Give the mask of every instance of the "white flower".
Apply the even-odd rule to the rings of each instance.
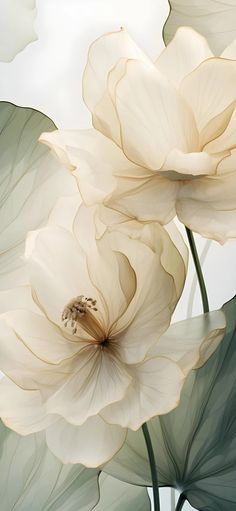
[[[41,140],[51,146],[57,154],[76,176],[85,204],[101,203],[107,207],[143,221],[156,221],[167,223],[177,214],[182,223],[205,236],[223,242],[227,239],[236,236],[236,109],[236,61],[227,59],[227,49],[221,58],[214,58],[205,39],[190,28],[180,28],[173,40],[154,63],[139,49],[124,30],[103,36],[95,41],[90,49],[83,82],[84,99],[92,114],[95,130],[85,131],[60,131],[42,135]]]
[[[48,226],[30,234],[27,243],[27,256],[30,260],[30,280],[34,304],[19,304],[19,309],[1,314],[0,368],[6,376],[1,380],[0,413],[5,424],[22,435],[45,429],[48,446],[63,462],[80,463],[89,466],[97,466],[108,460],[120,449],[126,438],[127,428],[137,429],[152,416],[165,413],[177,406],[184,379],[191,368],[203,363],[217,344],[222,337],[224,318],[221,313],[211,314],[195,328],[193,323],[187,337],[181,325],[176,338],[172,330],[162,338],[169,325],[172,314],[182,290],[185,278],[186,248],[178,232],[170,226],[171,237],[177,240],[179,251],[164,228],[155,223],[144,225],[131,221],[108,229],[97,219],[96,210],[82,207],[76,212],[77,196],[60,201]]]

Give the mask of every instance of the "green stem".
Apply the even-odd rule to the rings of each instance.
[[[203,275],[198,255],[193,235],[192,231],[187,227],[185,227],[193,259],[197,275],[199,285],[201,294],[203,309],[204,313],[210,312],[209,311],[209,306],[207,293]]]
[[[155,459],[151,439],[149,432],[148,427],[146,423],[142,424],[142,429],[144,437],[146,444],[151,472],[153,491],[154,507],[154,511],[160,511],[159,489],[157,473]]]
[[[177,504],[176,509],[175,511],[181,511],[183,507],[186,500],[185,496],[182,493],[179,497]]]

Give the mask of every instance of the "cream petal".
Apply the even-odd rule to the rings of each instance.
[[[82,202],[80,194],[78,192],[72,196],[66,197],[60,197],[57,201],[50,215],[48,220],[48,224],[53,225],[57,225],[69,231],[73,232],[73,225],[74,219],[79,208]]]
[[[217,58],[213,58],[207,60],[185,78],[181,84],[180,91],[194,113],[197,126],[200,134],[210,121],[221,113],[235,101],[236,73],[236,62]],[[208,136],[210,141],[215,132],[214,122],[211,127],[212,133],[208,129]],[[230,111],[229,118],[230,120]]]
[[[64,463],[80,463],[88,467],[96,467],[104,463],[113,457],[116,452],[121,448],[125,440],[127,431],[119,426],[107,424],[100,416],[95,416],[89,418],[82,426],[74,426],[61,419],[46,430],[46,435],[47,443],[49,448],[53,453],[57,457]]]
[[[215,174],[219,162],[222,158],[221,156],[217,157],[212,156],[206,152],[187,153],[174,149],[168,154],[163,166],[161,170],[167,177],[174,179],[185,179],[191,176],[206,175]]]
[[[86,257],[72,233],[55,225],[53,225],[37,231],[35,235],[28,238],[27,251],[30,263],[30,278],[35,297],[49,318],[61,327],[63,326],[61,318],[62,313],[66,305],[74,298],[81,295],[92,297],[98,302],[98,306],[97,319],[103,318],[106,323],[106,310],[103,312],[103,299],[98,291],[93,285],[88,273]]]
[[[74,363],[74,368],[71,375],[66,381],[48,400],[46,406],[48,413],[54,413],[64,417],[69,422],[75,425],[81,425],[90,417],[99,413],[102,408],[111,403],[121,399],[130,383],[131,379],[125,368],[107,348],[103,349],[95,345],[89,347],[80,353]]]
[[[175,215],[175,203],[180,184],[176,181],[167,179],[161,175],[153,173],[151,177],[140,179],[125,177],[121,177],[117,178],[117,186],[111,198],[104,202],[108,207],[121,212],[129,217],[137,219],[141,221],[158,221],[164,224],[169,222]],[[102,221],[109,224],[109,213],[105,209],[101,213]]]
[[[117,256],[117,251],[111,246],[109,233],[105,232],[101,239],[95,240],[95,222],[94,215],[96,215],[96,208],[89,208],[81,207],[79,210],[74,222],[74,232],[82,248],[86,254],[88,271],[92,282],[97,289],[99,289],[103,299],[104,308],[107,312],[107,328],[125,311],[135,291],[136,282],[134,272],[127,257],[123,257],[122,250]],[[124,287],[123,278],[124,272],[129,284],[129,289],[127,294],[127,286]],[[109,335],[108,329],[106,334]]]
[[[203,236],[224,243],[227,239],[236,237],[236,172],[228,174],[223,174],[219,176],[199,178],[198,180],[191,181],[187,183],[181,188],[176,205],[177,214],[180,221],[194,231],[199,233]]]
[[[38,308],[32,298],[31,290],[30,286],[21,286],[14,288],[5,290],[0,292],[0,314],[16,309],[26,309],[33,312],[37,313],[41,313],[40,309]]]
[[[105,137],[95,129],[88,130],[67,131],[59,130],[41,135],[40,141],[46,144],[52,149],[62,162],[66,163],[68,169],[72,171],[77,180],[78,186],[84,202],[89,206],[103,201],[113,193],[116,185],[113,175],[121,175],[128,176],[142,172],[143,175],[145,171],[134,165],[126,158],[121,150],[109,139]]]
[[[236,60],[236,39],[235,37],[231,43],[225,48],[221,54],[221,58]]]
[[[177,148],[185,152],[193,151],[198,149],[198,135],[192,113],[183,99],[160,72],[151,64],[133,60],[128,60],[126,68],[126,74],[119,82],[116,88],[116,106],[121,126],[122,147],[125,153],[130,160],[153,170],[157,170],[161,168],[168,153],[172,148]]]
[[[176,363],[186,376],[191,369],[198,367],[204,364],[215,350],[222,339],[225,331],[226,321],[224,313],[220,310],[218,310],[172,324],[155,345],[149,351],[148,356],[155,356],[166,357]]]
[[[6,377],[0,380],[0,416],[5,425],[11,429],[22,435],[26,435],[40,431],[45,429],[56,421],[58,417],[47,414],[39,392],[37,391],[31,391],[23,390]]]
[[[157,357],[145,361],[140,364],[128,368],[133,378],[133,384],[129,387],[124,398],[117,403],[113,403],[100,412],[102,416],[108,423],[116,424],[136,430],[145,422],[154,416],[167,413],[178,405],[180,394],[184,381],[184,376],[177,364],[166,358]]]
[[[177,302],[185,280],[185,265],[181,256],[171,241],[165,230],[158,224],[149,224],[139,227],[132,224],[129,226],[131,239],[125,238],[124,241],[114,233],[114,245],[118,251],[122,250],[127,256],[136,274],[137,281],[135,294],[126,311],[113,327],[111,333],[114,338],[119,340],[119,350],[120,356],[125,363],[136,363],[142,360],[150,347],[169,326],[170,319]],[[173,259],[176,258],[176,263],[171,269],[170,264],[171,256],[168,252],[173,252]],[[151,230],[151,236],[144,233]],[[124,225],[121,225],[120,230],[124,229]]]
[[[188,255],[189,253],[188,248],[185,243],[179,229],[175,225],[174,220],[165,226],[165,230],[168,234],[168,237],[163,233],[163,242],[161,258],[161,262],[165,270],[168,274],[172,275],[174,280],[175,286],[176,294],[173,295],[173,307],[175,307],[175,300],[180,298],[182,294],[185,280],[187,274],[188,264]],[[170,239],[174,246],[174,249],[170,243]]]
[[[210,153],[217,153],[221,151],[230,150],[235,148],[236,144],[236,109],[234,109],[227,126],[226,128],[221,135],[211,141],[205,146],[204,150],[205,150]],[[235,107],[235,104],[232,105]]]
[[[236,100],[235,100],[227,106],[222,112],[211,119],[206,125],[203,129],[200,134],[200,146],[206,151],[206,145],[210,142],[219,137],[224,132],[228,125],[231,117],[236,105]],[[220,148],[218,145],[216,153],[220,153]]]
[[[14,310],[4,316],[9,327],[16,333],[18,337],[30,351],[33,354],[42,361],[52,364],[58,364],[64,360],[71,357],[79,351],[80,345],[65,338],[59,328],[42,315],[26,310],[20,309],[22,310]]]
[[[45,362],[39,358],[29,349],[20,336],[17,331],[17,325],[12,326],[12,321],[11,312],[1,314],[0,319],[1,334],[0,339],[0,370],[22,388],[28,390],[39,390],[43,393],[48,395],[50,392],[55,391],[55,387],[58,383],[62,384],[67,376],[65,369],[63,366]]]
[[[203,61],[213,56],[211,51],[205,38],[191,28],[192,27],[185,26],[187,27],[179,27],[176,32],[175,35],[171,41],[163,51],[156,61],[156,66],[170,81],[173,85],[178,87],[184,77],[192,71]]]
[[[230,151],[230,155],[229,155],[222,160],[219,164],[217,170],[217,174],[218,176],[222,176],[224,174],[231,174],[235,173],[236,165],[236,149],[234,149]]]
[[[100,37],[92,43],[89,50],[87,62],[83,77],[83,96],[85,102],[93,116],[93,125],[107,136],[118,142],[120,141],[120,127],[116,112],[107,88],[107,81],[110,73],[120,59],[128,59],[132,58],[144,60],[148,60],[144,53],[138,47],[124,29],[119,30],[121,31],[106,34]]]

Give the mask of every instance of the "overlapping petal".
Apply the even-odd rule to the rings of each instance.
[[[171,41],[156,60],[156,67],[171,81],[173,85],[177,86],[182,82],[183,78],[196,68],[203,61],[213,56],[206,39],[189,27],[179,27]]]
[[[153,64],[134,60],[127,61],[125,76],[117,83],[115,98],[115,102],[121,127],[121,138],[122,148],[129,159],[138,164],[153,170],[157,170],[161,168],[169,151],[176,147],[185,152],[198,151],[198,135],[193,114],[191,110],[175,89]]]
[[[92,53],[99,55],[103,63],[100,69],[100,88],[91,79],[91,64],[89,60],[85,74],[85,96],[88,90],[91,111],[94,113],[99,103],[99,115],[111,116],[109,120],[109,133],[97,123],[96,128],[119,145],[130,165],[119,165],[117,157],[109,152],[109,167],[91,159],[92,145],[89,140],[89,154],[86,159],[79,154],[79,145],[74,136],[73,149],[65,144],[68,134],[59,132],[56,137],[64,140],[64,159],[75,165],[78,184],[86,204],[102,203],[100,214],[103,221],[109,225],[116,218],[109,208],[125,216],[143,221],[158,221],[165,225],[177,214],[183,223],[205,236],[222,241],[235,236],[234,230],[231,226],[234,221],[235,209],[230,207],[230,213],[225,214],[225,208],[220,206],[218,198],[213,199],[215,186],[209,176],[225,177],[218,187],[231,189],[232,177],[227,171],[228,162],[235,147],[236,68],[233,58],[233,46],[220,57],[214,57],[205,39],[191,28],[183,27],[178,30],[169,46],[163,51],[155,64],[142,53],[138,53],[135,43],[126,44],[127,34],[119,33],[104,36],[94,44]],[[204,187],[203,199],[199,205],[198,188]],[[97,194],[91,191],[90,183],[96,183],[99,189]],[[94,133],[98,146],[102,147],[103,141]],[[89,179],[84,188],[84,172]],[[209,221],[209,208],[215,217]],[[114,129],[112,134],[112,116],[115,116]],[[102,180],[107,183],[107,188],[101,185]],[[230,228],[225,228],[228,220]],[[228,178],[228,188],[225,183]]]
[[[99,415],[89,418],[82,426],[75,426],[70,424],[63,419],[61,419],[46,430],[47,443],[52,453],[64,463],[80,463],[86,466],[92,467],[96,467],[108,460],[121,448],[125,440],[127,434],[126,430],[120,426],[107,424]]]
[[[122,59],[132,59],[149,60],[136,44],[122,27],[120,31],[106,34],[98,38],[91,46],[89,50],[87,62],[83,78],[83,95],[85,102],[92,113],[93,117],[93,126],[98,129],[107,136],[118,142],[120,141],[120,126],[116,111],[109,93],[107,90],[107,80],[111,71],[112,71],[118,61]],[[116,79],[117,77],[117,69],[116,71]]]

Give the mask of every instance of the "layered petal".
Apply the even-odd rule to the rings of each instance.
[[[223,156],[216,157],[212,156],[205,151],[201,152],[191,153],[184,153],[178,149],[174,149],[169,152],[161,170],[164,174],[164,175],[170,179],[177,180],[182,179],[184,180],[193,177],[191,176],[208,175],[215,174],[217,170],[217,165],[221,160]]]
[[[59,130],[49,133],[43,133],[40,138],[40,141],[48,145],[55,153],[62,163],[64,163],[69,170],[73,171],[78,183],[79,189],[84,201],[88,205],[101,201],[113,192],[115,185],[113,174],[114,170],[118,170],[125,167],[128,168],[129,163],[116,145],[97,131],[92,129],[81,131],[67,131]]]
[[[40,341],[40,332],[35,330],[32,336],[32,329],[34,329],[34,324],[35,314],[28,312],[29,325],[25,323],[26,316],[22,315],[22,323],[21,316],[22,310],[18,313],[6,312],[0,316],[1,333],[0,340],[0,370],[18,385],[27,390],[40,390],[42,394],[47,396],[54,391],[58,384],[61,384],[68,376],[68,369],[63,364],[57,364],[44,360],[45,353],[40,352],[40,357],[31,350],[31,344],[38,350]],[[44,331],[42,337],[42,344],[52,356],[52,352],[50,346],[50,342],[53,338],[52,331],[50,338],[43,339]],[[26,340],[21,336],[21,332],[25,334],[25,329],[27,333]],[[38,315],[39,323],[45,319]],[[45,331],[50,332],[50,327]],[[15,324],[15,319],[17,319],[17,324]],[[27,345],[28,340],[29,348]]]
[[[182,81],[180,91],[194,113],[195,119],[200,134],[210,121],[215,118],[232,104],[235,100],[236,74],[236,62],[224,59],[217,58],[213,58],[205,61]],[[219,128],[212,123],[208,132],[208,140],[212,139]],[[230,118],[230,111],[228,114],[228,121]]]
[[[205,146],[205,150],[208,152],[213,153],[218,153],[221,151],[230,151],[230,150],[235,148],[236,144],[236,111],[234,108],[231,116],[225,129],[222,133],[222,135],[220,132],[219,136],[212,140]],[[223,161],[221,165],[224,165]]]
[[[122,398],[131,381],[131,377],[125,368],[114,355],[107,350],[92,345],[79,354],[75,361],[75,366],[73,372],[66,381],[48,400],[46,406],[48,413],[55,413],[63,417],[69,422],[75,425],[83,424],[88,418],[99,413],[103,407]]]
[[[149,351],[148,356],[155,356],[166,357],[175,362],[184,374],[187,375],[192,368],[199,367],[204,364],[215,350],[224,336],[226,323],[224,312],[220,311],[215,311],[172,324],[155,345]]]
[[[102,417],[111,424],[116,424],[136,430],[145,422],[155,415],[161,415],[167,413],[178,405],[179,398],[181,389],[184,382],[184,375],[178,366],[168,358],[159,357],[146,360],[138,365],[130,366],[129,370],[133,378],[133,382],[128,389],[123,399],[110,405],[101,412]]]
[[[66,165],[68,169],[72,171],[77,181],[78,187],[84,202],[88,206],[101,203],[114,210],[120,211],[126,215],[143,220],[157,220],[163,223],[169,222],[175,215],[175,202],[179,184],[175,180],[171,181],[161,175],[156,174],[143,167],[133,164],[115,144],[96,130],[70,131],[57,130],[49,133],[42,133],[40,141],[47,144],[55,153],[62,163]],[[108,224],[109,211],[106,215],[102,213],[102,220]]]
[[[85,102],[92,114],[94,127],[118,143],[120,142],[120,126],[116,111],[109,93],[107,82],[110,73],[120,59],[128,59],[132,58],[149,61],[147,56],[138,47],[125,30],[122,27],[120,31],[106,34],[94,41],[89,50],[87,62],[83,77],[83,95]]]
[[[172,84],[178,87],[184,77],[194,70],[203,61],[213,56],[211,51],[205,38],[188,26],[185,26],[178,28],[172,40],[157,59],[156,64],[157,68],[169,79]]]
[[[118,83],[116,88],[115,101],[121,127],[122,148],[129,159],[135,163],[154,170],[160,169],[164,162],[167,155],[171,149],[177,148],[185,152],[190,152],[198,150],[198,134],[192,112],[184,100],[170,84],[166,78],[152,64],[133,60],[128,60],[126,67],[126,72],[124,76]]]
[[[6,377],[5,377],[0,380],[0,412],[1,418],[5,425],[20,434],[25,435],[31,434],[45,429],[52,424],[58,419],[57,417],[46,413],[45,404],[42,403],[42,399],[39,391],[28,391],[22,389]],[[13,402],[15,406],[11,406]]]
[[[35,298],[46,313],[48,317],[61,327],[62,327],[61,315],[65,307],[71,300],[77,296],[82,295],[91,297],[98,302],[98,312],[97,316],[101,319],[101,312],[106,324],[106,308],[104,312],[102,295],[93,284],[88,274],[86,259],[85,255],[74,236],[68,231],[55,225],[39,230],[36,235],[28,237],[27,252],[30,261],[31,283],[34,292]],[[86,339],[86,332],[82,334]]]
[[[180,184],[177,180],[171,180],[161,175],[152,173],[152,175],[144,178],[118,177],[115,190],[111,197],[105,202],[108,210],[101,210],[101,217],[105,224],[110,223],[111,214],[108,209],[120,211],[128,217],[134,218],[141,221],[158,221],[165,224],[172,220],[175,215],[175,203]]]
[[[122,447],[126,437],[126,430],[119,426],[107,424],[100,416],[92,416],[82,426],[74,426],[70,424],[63,419],[59,419],[55,424],[47,429],[46,436],[48,446],[55,456],[56,456],[64,463],[80,463],[88,467],[96,467],[111,459],[116,452]]]
[[[185,278],[185,266],[187,262],[178,251],[172,242],[164,228],[157,224],[152,224],[141,226],[134,222],[121,225],[120,230],[129,233],[132,239],[117,237],[115,232],[110,232],[113,237],[113,245],[116,250],[125,252],[136,274],[136,292],[126,311],[113,326],[110,337],[119,340],[119,354],[126,363],[135,363],[141,361],[149,348],[168,327],[172,313],[182,291]]]
[[[217,176],[211,176],[192,181],[187,182],[180,190],[176,206],[177,213],[179,220],[195,232],[199,232],[202,236],[219,241],[220,243],[224,243],[228,238],[235,238],[236,234],[236,173],[232,172],[229,174],[224,174]]]

